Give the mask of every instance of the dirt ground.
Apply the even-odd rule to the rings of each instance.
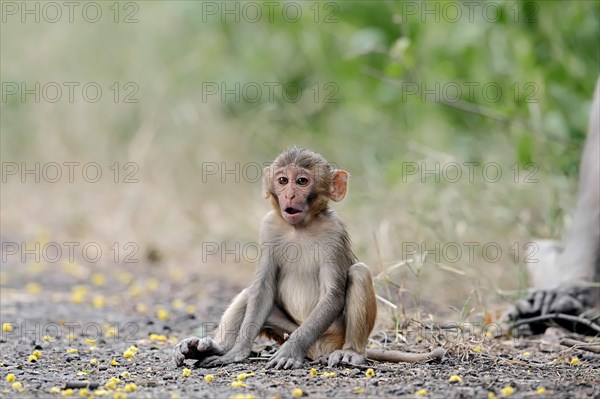
[[[181,269],[137,264],[114,267],[85,267],[77,263],[43,264],[8,263],[2,265],[1,284],[0,397],[41,398],[68,396],[82,397],[137,398],[183,398],[194,397],[217,398],[364,397],[494,398],[494,397],[600,398],[600,355],[546,343],[538,337],[527,339],[491,339],[476,332],[468,336],[439,331],[424,336],[404,334],[409,344],[418,341],[414,350],[426,350],[442,344],[448,351],[442,362],[418,365],[373,363],[364,367],[331,369],[318,365],[306,364],[305,368],[289,371],[266,371],[264,358],[276,349],[269,345],[257,346],[257,353],[247,362],[214,369],[194,368],[191,362],[184,368],[175,368],[171,353],[175,343],[189,335],[198,335],[208,330],[240,287],[220,280],[209,286],[205,275],[192,275]],[[374,343],[384,342],[385,333],[374,334]],[[68,386],[85,386],[89,382],[89,388],[64,389]],[[403,348],[400,344],[390,342],[387,346]],[[374,375],[368,376],[367,368],[373,368]]]

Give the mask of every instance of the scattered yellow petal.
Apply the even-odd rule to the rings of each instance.
[[[532,354],[531,353],[527,351],[523,353],[523,356],[528,357]]]
[[[78,350],[74,348],[68,348],[66,351],[67,354],[74,354],[78,353]]]
[[[318,371],[314,368],[311,368],[310,372],[308,373],[312,376],[316,376],[318,375]]]
[[[117,392],[113,395],[113,399],[126,399],[127,397],[127,395],[121,392]]]
[[[55,386],[50,388],[49,393],[54,394],[59,394],[61,390],[59,387],[58,387]]]
[[[54,342],[57,340],[53,337],[49,336],[46,335],[42,337],[42,340],[45,342]]]
[[[88,345],[94,345],[98,342],[97,341],[96,339],[85,338],[87,339],[84,339],[84,343],[86,343]]]
[[[302,397],[304,394],[301,388],[296,388],[292,390],[292,396],[296,398]]]
[[[104,396],[109,394],[109,391],[108,391],[104,389],[98,389],[94,391],[93,394],[97,396]]]
[[[491,332],[492,331],[488,331],[485,333],[485,337],[490,338],[494,337],[493,336]]]
[[[41,351],[36,349],[36,350],[33,351],[32,354],[34,356],[38,359],[39,359],[43,356],[42,355]]]
[[[94,358],[91,358],[89,362],[92,365],[98,365],[99,362],[98,359]]]
[[[107,389],[112,390],[116,389],[116,388],[121,382],[122,381],[118,378],[116,377],[112,377],[106,382],[105,386]]]
[[[123,356],[128,359],[133,358],[135,356],[135,352],[132,351],[128,349],[123,352]]]
[[[114,357],[111,361],[111,366],[118,366],[119,364],[115,358]]]
[[[29,283],[25,286],[27,292],[32,295],[36,295],[42,292],[42,287],[39,283],[33,282]]]
[[[115,327],[110,327],[105,334],[105,337],[110,338],[117,336],[118,332],[118,329]]]
[[[127,285],[133,281],[134,277],[132,274],[122,270],[119,270],[116,275],[117,279],[122,283],[126,285]]]
[[[128,350],[134,353],[135,354],[136,354],[140,351],[139,350],[136,346],[131,345],[133,346],[131,346],[126,350]]]
[[[176,298],[178,299],[174,299],[171,304],[173,308],[178,309],[182,309],[185,305],[184,301],[180,299]]]
[[[538,394],[542,394],[546,392],[546,389],[543,387],[539,387],[538,389],[537,387],[536,393]]]
[[[89,393],[87,388],[80,388],[79,391],[79,396],[82,397],[87,398]]]
[[[231,386],[234,387],[241,387],[245,388],[247,387],[246,384],[245,384],[241,381],[233,381],[232,383],[231,381]]]
[[[426,389],[421,389],[415,392],[415,396],[426,396],[427,394],[427,393]]]
[[[192,314],[196,312],[196,306],[194,305],[189,305],[186,307],[186,311],[188,314]]]
[[[150,278],[146,283],[147,289],[152,292],[157,290],[158,286],[159,288],[160,281],[155,278]]]
[[[244,381],[246,378],[254,375],[254,373],[250,372],[252,373],[244,373],[238,374],[236,378],[237,378],[238,381]]]
[[[2,326],[2,331],[6,333],[6,332],[10,332],[13,331],[13,327],[12,324],[8,323],[3,323]]]
[[[106,282],[106,278],[104,275],[97,273],[96,273],[91,276],[91,280],[94,286],[104,286]]]
[[[191,375],[192,373],[190,369],[186,368],[185,367],[182,371],[182,376],[187,377]]]
[[[497,397],[494,392],[488,392],[487,399],[497,399]]]
[[[12,373],[10,373],[6,375],[6,381],[10,383],[15,381],[15,375]]]
[[[74,392],[73,389],[65,389],[60,392],[61,396],[72,396]]]
[[[161,320],[168,320],[169,318],[169,314],[167,310],[163,309],[159,309],[156,314],[158,319]]]
[[[152,341],[164,342],[168,340],[167,336],[153,333],[152,333],[149,335],[149,339]]]
[[[363,391],[365,391],[363,387],[355,387],[354,386],[353,391],[355,394],[361,394],[365,392]]]
[[[204,381],[208,383],[212,382],[214,379],[214,375],[210,374],[208,374],[204,376]]]
[[[125,371],[121,373],[121,377],[124,378],[129,378],[130,374],[128,371]]]
[[[480,346],[476,346],[473,348],[473,352],[477,353],[481,353],[482,352],[482,348]]]
[[[124,388],[125,392],[129,392],[127,393],[133,392],[137,390],[137,385],[134,383],[127,383]]]
[[[456,375],[451,375],[448,381],[451,383],[455,382],[462,383],[462,378],[460,376]]]
[[[375,373],[373,369],[371,368],[370,368],[366,370],[365,375],[367,378],[371,378],[375,376]]]
[[[25,389],[24,388],[22,383],[17,381],[18,382],[13,382],[11,386],[14,391],[21,392]]]
[[[67,335],[66,338],[69,341],[74,341],[76,338],[75,334],[71,333]]]
[[[35,362],[39,359],[35,356],[33,355],[29,355],[27,361],[30,362]]]
[[[98,295],[94,297],[92,303],[93,307],[98,309],[103,308],[105,304],[105,300],[103,296],[99,295]]]
[[[572,357],[569,362],[572,365],[579,365],[580,363],[580,362],[579,358],[575,357]]]
[[[514,392],[515,391],[513,387],[509,386],[505,386],[501,391],[503,397],[506,397],[511,396]]]
[[[328,372],[326,371],[322,373],[322,376],[326,378],[333,377],[337,374],[334,372]],[[368,370],[367,373],[367,377],[373,377],[368,374]],[[369,370],[371,370],[370,368]],[[374,376],[374,373],[373,374]]]
[[[144,303],[140,303],[136,305],[136,311],[140,313],[145,313],[149,310],[148,309],[147,305],[143,304]]]
[[[132,297],[137,297],[141,294],[142,290],[136,283],[129,288],[129,295]]]

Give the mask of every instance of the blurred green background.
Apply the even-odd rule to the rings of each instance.
[[[268,162],[289,145],[307,146],[351,173],[348,199],[335,206],[349,226],[357,255],[377,273],[380,293],[395,303],[421,304],[432,309],[454,308],[463,318],[525,289],[524,250],[534,237],[560,237],[573,206],[579,162],[593,90],[599,72],[600,3],[596,1],[513,1],[490,3],[373,1],[319,2],[216,2],[170,1],[98,2],[102,17],[90,23],[94,8],[83,14],[86,2],[74,9],[72,22],[66,7],[56,22],[54,11],[37,2],[40,18],[22,13],[26,3],[4,1],[0,43],[2,88],[1,153],[3,165],[59,162],[99,163],[104,174],[99,183],[88,183],[76,174],[73,184],[64,177],[56,184],[10,174],[2,183],[1,224],[3,239],[97,242],[138,242],[141,262],[159,259],[160,270],[177,267],[206,276],[219,274],[240,284],[249,280],[254,264],[246,259],[203,257],[202,242],[231,245],[256,241],[259,219],[270,207],[261,197],[260,182],[243,175],[244,165]],[[479,166],[470,180],[464,162],[498,163],[503,177],[494,183],[484,180]],[[103,89],[98,102],[85,101],[81,88],[91,81]],[[463,176],[455,183],[441,175],[444,166],[461,164]],[[137,183],[123,183],[126,162],[135,162]],[[204,176],[208,163],[240,173]],[[63,87],[62,97],[52,103],[53,92],[41,89],[50,81]],[[501,247],[501,257],[482,253],[481,247],[492,242]],[[22,83],[33,89],[39,82],[40,102],[32,94],[22,96]],[[427,257],[409,255],[405,243],[415,243]],[[78,83],[71,103],[64,81]],[[110,166],[119,161],[121,176],[115,184]],[[443,253],[452,242],[462,249],[462,255]],[[479,243],[471,259],[464,243]],[[437,164],[440,171],[424,176],[421,169],[435,170]],[[410,266],[390,267],[410,258]],[[406,165],[419,166],[416,175]],[[415,86],[430,91],[413,93]]]

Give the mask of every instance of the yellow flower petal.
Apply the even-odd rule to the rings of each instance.
[[[370,368],[366,370],[365,375],[367,378],[371,378],[375,376],[375,373],[373,369],[371,368]]]
[[[355,387],[354,386],[353,391],[355,394],[361,394],[365,392],[363,391],[365,391],[363,387]]]
[[[214,375],[210,374],[208,374],[204,376],[204,380],[208,383],[212,382],[214,379]]]
[[[65,389],[60,392],[61,396],[72,396],[74,392],[73,389]]]
[[[451,375],[448,381],[451,383],[455,382],[462,383],[462,378],[460,376],[456,375]]]
[[[191,375],[192,373],[190,369],[186,368],[185,367],[182,371],[182,375],[185,377],[187,377]]]
[[[5,332],[9,332],[13,331],[13,327],[12,324],[8,323],[3,323],[2,326],[2,331]]]
[[[302,397],[304,394],[301,388],[296,388],[292,390],[292,396],[296,398]]]
[[[509,386],[505,386],[501,391],[503,397],[506,397],[511,396],[514,392],[515,391],[513,387]]]
[[[15,381],[15,375],[12,373],[10,373],[6,375],[6,381],[10,383]]]
[[[17,381],[18,382],[13,382],[11,386],[14,391],[20,392],[24,391],[24,388],[22,383]]]
[[[308,373],[312,376],[316,376],[318,375],[318,371],[314,368],[311,368],[310,372]]]
[[[542,394],[546,392],[546,389],[543,387],[539,387],[538,389],[537,387],[536,393],[538,394]]]
[[[245,384],[241,381],[233,381],[232,383],[231,381],[231,386],[234,387],[241,387],[245,388],[247,387],[246,384]]]
[[[426,389],[421,389],[415,392],[416,397],[417,396],[426,396],[427,394],[427,393]]]
[[[59,387],[58,387],[55,386],[50,388],[49,393],[54,394],[59,394],[61,390]]]

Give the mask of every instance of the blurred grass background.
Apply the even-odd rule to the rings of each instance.
[[[217,255],[203,262],[202,242],[245,243],[257,241],[259,220],[271,205],[261,198],[260,182],[210,176],[203,183],[202,168],[208,162],[227,165],[268,162],[289,145],[308,146],[352,174],[349,197],[335,206],[348,225],[357,255],[377,274],[406,259],[402,243],[416,243],[430,250],[437,244],[481,242],[470,260],[465,250],[454,264],[442,255],[413,260],[412,266],[395,268],[378,280],[380,293],[397,304],[401,298],[436,309],[454,309],[461,318],[499,303],[504,293],[524,290],[523,247],[535,237],[560,237],[573,206],[579,159],[585,134],[592,91],[599,72],[600,2],[500,1],[500,13],[493,23],[482,18],[482,2],[475,10],[472,23],[465,14],[458,22],[421,13],[425,8],[447,3],[384,1],[370,2],[300,3],[303,17],[291,23],[278,11],[255,22],[206,14],[208,2],[222,11],[225,2],[141,1],[120,3],[119,24],[107,3],[101,3],[104,16],[98,23],[85,22],[77,11],[73,24],[65,16],[56,24],[4,14],[0,38],[3,96],[6,83],[98,82],[105,92],[98,103],[85,102],[76,88],[75,101],[22,101],[18,95],[3,97],[1,117],[1,162],[41,162],[98,162],[106,175],[97,183],[87,183],[76,175],[75,182],[37,183],[12,176],[2,183],[1,227],[4,240],[101,242],[106,249],[114,242],[138,242],[140,260],[147,263],[146,254],[161,253],[160,271],[176,267],[205,276],[219,275],[238,284],[249,281],[254,265],[246,260],[221,262]],[[406,175],[407,161],[430,167],[456,162],[499,163],[504,176],[497,184],[484,181],[478,168],[473,183],[464,176],[458,183]],[[202,95],[207,83],[236,84],[297,83],[304,93],[299,101],[289,101],[276,88],[273,100],[264,93],[257,102]],[[504,91],[500,99],[491,102],[478,88],[472,98],[464,89],[460,101],[447,104],[403,91],[402,82],[417,82],[431,89],[436,84],[495,83]],[[109,165],[136,162],[138,184],[113,183]],[[517,162],[539,166],[535,183],[515,182],[509,167]],[[137,103],[114,102],[108,86],[135,82]],[[503,254],[493,263],[480,252],[485,243],[498,243]],[[324,101],[334,87],[336,103]],[[134,10],[135,23],[121,23]],[[417,14],[409,14],[407,6],[416,6]],[[521,249],[517,256],[511,247],[516,243]],[[315,102],[314,86],[321,90]]]

